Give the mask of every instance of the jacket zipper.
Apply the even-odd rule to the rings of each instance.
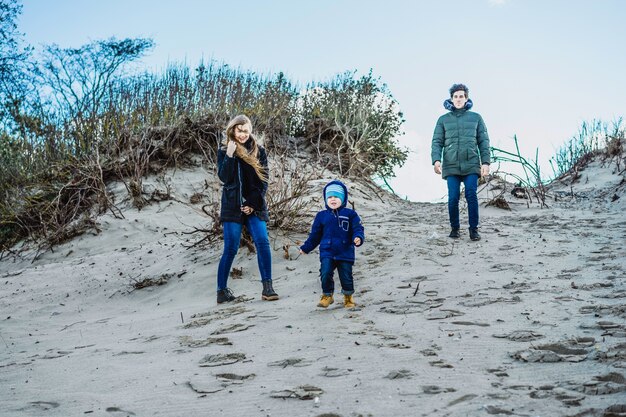
[[[241,170],[239,162],[237,160],[237,168],[239,187],[239,198],[240,198],[239,202],[240,202],[239,206],[242,207],[243,203],[243,199],[242,190],[243,187],[241,179]]]

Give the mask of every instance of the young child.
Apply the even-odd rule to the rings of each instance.
[[[355,259],[355,246],[361,246],[364,241],[364,228],[358,215],[355,211],[346,207],[348,196],[348,189],[342,182],[334,180],[328,183],[324,189],[324,197],[326,209],[317,213],[308,238],[300,248],[300,253],[308,254],[320,244],[320,271],[322,290],[323,294],[317,306],[326,308],[333,303],[334,283],[333,274],[336,267],[344,296],[344,308],[356,307],[352,295],[354,291],[352,269]]]

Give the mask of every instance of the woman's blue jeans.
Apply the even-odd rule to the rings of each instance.
[[[271,270],[271,253],[269,239],[267,231],[266,222],[260,219],[255,215],[251,215],[245,217],[245,226],[251,235],[255,245],[257,254],[258,265],[262,281],[267,281],[272,279]],[[223,222],[224,250],[218,267],[217,290],[221,290],[227,288],[227,283],[232,265],[239,248],[243,224],[235,222]]]
[[[337,269],[342,289],[342,293],[346,295],[350,295],[354,293],[352,269],[353,265],[351,262],[334,260],[330,258],[321,258],[320,260],[321,264],[320,271],[322,290],[325,295],[332,295],[334,292],[334,281],[333,277],[335,268]]]
[[[477,195],[478,181],[478,174],[464,175],[466,176],[453,175],[447,176],[448,196],[448,207],[450,223],[452,229],[460,229],[459,210],[460,188],[462,182],[465,187],[465,196],[468,208],[469,228],[477,228],[479,223],[479,208]]]

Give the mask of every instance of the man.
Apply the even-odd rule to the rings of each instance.
[[[469,98],[469,89],[464,84],[454,84],[449,90],[451,98],[444,101],[444,106],[449,112],[438,119],[433,135],[431,151],[431,157],[435,173],[440,175],[447,181],[448,191],[448,207],[451,230],[449,237],[454,238],[460,238],[459,202],[461,182],[465,187],[465,196],[468,206],[469,228],[470,239],[474,241],[480,240],[478,229],[479,220],[477,191],[479,175],[484,176],[489,175],[490,154],[488,133],[482,118],[478,113],[469,111],[474,104]]]

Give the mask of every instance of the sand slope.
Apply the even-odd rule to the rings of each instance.
[[[239,301],[218,306],[215,301],[215,277],[221,247],[186,249],[199,236],[182,234],[209,222],[197,205],[188,203],[191,194],[201,191],[207,174],[197,170],[169,173],[176,200],[156,202],[139,211],[122,204],[125,220],[106,215],[100,219],[101,233],[84,235],[33,260],[33,252],[0,261],[0,416],[461,416],[506,415],[533,416],[606,416],[626,410],[626,216],[622,198],[611,202],[611,192],[620,193],[621,176],[602,166],[591,166],[585,174],[596,181],[590,192],[580,182],[581,194],[566,196],[569,186],[562,186],[563,196],[547,210],[511,199],[512,212],[490,207],[481,209],[481,242],[470,242],[465,230],[460,241],[449,240],[446,205],[404,202],[382,192],[379,197],[363,184],[349,183],[352,198],[366,228],[366,244],[358,249],[355,270],[356,310],[345,310],[339,302],[325,310],[315,307],[320,294],[317,253],[299,256],[294,242],[306,236],[272,233],[275,288],[282,298],[275,302],[261,302],[255,255],[242,248],[234,265],[243,271],[242,277],[229,282]],[[148,278],[165,284],[135,290],[132,284]],[[311,184],[311,195],[320,194],[324,180]],[[290,260],[283,257],[286,243]]]

